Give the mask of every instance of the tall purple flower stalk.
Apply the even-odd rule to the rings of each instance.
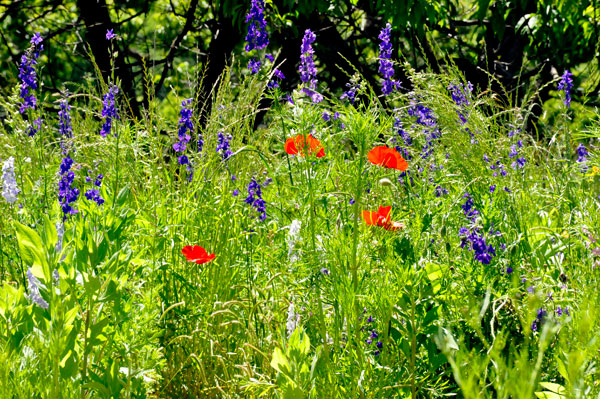
[[[454,83],[450,84],[447,89],[451,92],[452,99],[459,108],[457,112],[463,126],[467,121],[467,117],[465,114],[465,108],[470,105],[470,101],[471,95],[473,88],[472,84],[468,81],[466,87],[461,83],[458,84]]]
[[[90,201],[94,201],[98,205],[102,205],[105,201],[100,194],[100,189],[102,185],[102,181],[104,177],[102,174],[98,174],[95,179],[93,185],[95,187],[89,190],[84,194],[86,198]],[[92,178],[88,176],[86,179],[88,183],[92,181]],[[88,172],[91,173],[91,171]]]
[[[248,196],[245,200],[245,203],[255,208],[259,215],[259,219],[262,221],[265,221],[267,216],[265,207],[266,203],[262,197],[261,184],[253,177],[251,181],[248,186]]]
[[[382,75],[384,79],[382,83],[382,93],[386,96],[392,93],[394,89],[400,89],[400,83],[393,80],[394,70],[393,63],[391,60],[392,51],[391,36],[391,24],[387,23],[385,28],[382,29],[378,37],[381,41],[379,48],[379,71]]]
[[[264,14],[264,0],[251,0],[251,7],[249,12],[246,16],[245,22],[249,23],[246,37],[245,39],[247,43],[245,47],[246,52],[250,52],[254,50],[260,50],[265,48],[269,42],[266,27],[267,25]],[[255,57],[249,61],[248,67],[252,73],[257,73],[261,65],[259,58]]]
[[[71,206],[79,198],[79,189],[73,187],[73,182],[76,174],[71,169],[74,162],[70,155],[72,148],[72,141],[71,143],[72,133],[71,118],[69,113],[70,107],[66,99],[60,102],[59,121],[59,131],[62,137],[61,144],[63,158],[60,165],[60,180],[58,185],[59,189],[58,199],[63,213],[63,223],[68,216],[79,212]]]
[[[184,153],[187,148],[187,144],[191,139],[191,134],[193,131],[192,114],[192,110],[190,106],[192,102],[192,99],[182,100],[180,114],[180,119],[178,123],[178,139],[179,141],[173,144],[173,149],[181,154],[178,158],[179,165],[184,165],[190,163],[187,157]]]
[[[473,252],[474,259],[483,264],[489,264],[491,260],[496,254],[495,250],[491,244],[487,244],[484,234],[480,232],[480,228],[476,224],[477,218],[480,214],[478,210],[474,207],[474,202],[470,195],[467,192],[464,196],[466,199],[465,203],[461,206],[466,217],[469,221],[471,225],[468,227],[461,227],[459,230],[459,236],[461,236],[461,249],[466,247]],[[501,233],[497,232],[494,234],[498,235]]]
[[[20,97],[23,101],[20,108],[20,113],[23,114],[28,108],[35,109],[37,101],[33,91],[37,89],[37,74],[34,66],[37,65],[37,60],[39,57],[39,52],[43,50],[42,39],[39,32],[34,34],[30,42],[31,46],[21,58],[21,62],[19,68],[19,79],[21,80]]]
[[[103,100],[103,104],[102,117],[105,118],[105,121],[100,132],[101,137],[105,137],[111,132],[112,126],[112,120],[114,119],[118,120],[119,116],[116,107],[116,103],[115,96],[119,93],[118,87],[113,85],[109,89],[109,90],[104,96]]]
[[[560,81],[558,84],[558,91],[564,91],[565,97],[563,101],[566,107],[570,109],[571,97],[571,90],[573,86],[573,82],[572,80],[573,74],[567,69],[562,76]]]
[[[301,57],[300,55],[301,63],[299,69],[301,81],[303,82],[303,87],[302,91],[308,96],[309,96],[314,103],[318,103],[323,100],[323,96],[316,92],[317,86],[317,81],[316,77],[317,71],[313,58],[314,52],[312,45],[316,40],[316,36],[310,29],[306,29],[302,42],[301,49]]]
[[[587,160],[588,152],[586,148],[583,144],[580,143],[577,148],[577,152],[578,156],[577,163],[582,164],[581,173],[585,173],[586,172],[588,168],[586,164]]]
[[[230,141],[233,137],[230,135],[226,135],[222,132],[218,132],[218,141],[216,149],[216,152],[219,153],[223,161],[225,161],[234,154],[233,153],[230,148]]]

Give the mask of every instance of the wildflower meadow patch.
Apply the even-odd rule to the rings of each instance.
[[[599,117],[591,91],[577,84],[599,74],[574,66],[534,89],[524,75],[519,93],[509,92],[495,76],[488,76],[489,88],[471,82],[471,76],[435,46],[435,35],[420,45],[421,68],[409,64],[397,39],[399,22],[393,17],[364,20],[361,26],[343,28],[375,30],[376,40],[364,59],[347,60],[334,88],[325,83],[334,73],[321,66],[320,40],[336,40],[328,29],[298,28],[296,40],[283,43],[272,23],[285,19],[276,2],[245,1],[238,45],[206,97],[200,94],[211,68],[195,77],[181,64],[184,85],[152,71],[175,61],[171,53],[185,38],[166,46],[164,63],[146,65],[146,54],[130,53],[144,73],[142,80],[123,81],[118,41],[136,33],[107,26],[96,33],[108,53],[110,71],[103,71],[89,48],[94,74],[53,92],[40,83],[40,77],[54,74],[49,66],[58,42],[44,31],[30,33],[19,54],[17,82],[10,93],[0,98],[0,185],[0,398],[444,398],[583,398],[600,396],[600,324],[600,208]],[[198,2],[191,1],[180,18],[191,25]],[[127,85],[141,85],[139,113]],[[550,104],[536,104],[538,91],[552,90]],[[171,85],[167,94],[155,88],[165,80]],[[352,61],[370,63],[374,76]],[[216,23],[213,34],[231,39]],[[294,60],[282,55],[292,44]]]

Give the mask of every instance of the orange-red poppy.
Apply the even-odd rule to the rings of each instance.
[[[183,248],[181,252],[186,257],[187,261],[194,262],[198,264],[202,264],[207,263],[211,261],[215,258],[215,253],[209,254],[204,248],[197,245],[191,246],[188,245]]]
[[[325,152],[319,140],[315,138],[310,134],[305,138],[305,136],[301,134],[294,137],[288,138],[285,143],[285,149],[286,153],[293,155],[300,153],[301,156],[306,156],[305,151],[305,139],[308,146],[308,155],[316,154],[316,158],[325,157]]]
[[[385,228],[386,230],[390,230],[394,231],[400,229],[405,229],[405,223],[397,222],[389,220],[389,216],[391,211],[391,206],[384,207],[380,206],[378,212],[367,211],[363,211],[362,215],[367,225],[374,225]]]
[[[408,164],[404,158],[395,149],[384,146],[379,146],[372,149],[368,154],[368,158],[371,163],[387,168],[398,169],[396,170],[406,171],[408,167]]]

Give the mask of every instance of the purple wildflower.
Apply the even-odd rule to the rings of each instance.
[[[567,108],[570,108],[571,98],[571,90],[573,86],[573,82],[572,80],[573,74],[567,69],[562,76],[560,81],[558,85],[558,91],[562,90],[565,94],[564,103]]]
[[[41,118],[36,118],[32,123],[26,130],[26,132],[29,137],[33,137],[41,129],[42,123],[42,122]]]
[[[218,141],[216,149],[216,153],[220,153],[222,160],[225,161],[234,154],[230,149],[230,141],[233,137],[230,135],[226,135],[222,132],[218,132]]]
[[[101,137],[106,137],[111,131],[113,118],[119,120],[119,116],[116,108],[116,104],[115,95],[119,93],[118,87],[114,85],[110,87],[108,92],[104,95],[103,104],[102,117],[105,118],[105,121],[100,132]]]
[[[179,141],[173,144],[173,149],[177,152],[182,153],[178,158],[179,165],[189,164],[189,160],[183,153],[187,149],[187,144],[191,139],[191,133],[193,133],[192,110],[190,106],[192,102],[192,99],[182,100],[180,114],[180,119],[178,123],[178,137]],[[203,143],[201,135],[198,142],[198,152],[202,151]]]
[[[467,118],[464,113],[466,108],[470,103],[469,101],[473,87],[471,83],[467,82],[466,88],[462,83],[458,84],[453,83],[449,85],[447,89],[451,92],[452,99],[455,103],[460,109],[457,112],[460,119],[462,125],[466,124]]]
[[[113,33],[113,29],[108,29],[106,33],[106,40],[111,40],[117,36],[117,35]]]
[[[284,74],[278,69],[275,69],[273,73],[273,79],[268,83],[267,87],[271,89],[273,89],[279,87],[279,83],[285,78]]]
[[[67,217],[69,215],[76,214],[78,211],[71,206],[79,198],[79,189],[72,187],[73,182],[75,177],[75,173],[71,169],[74,162],[68,154],[61,160],[60,173],[61,178],[58,185],[59,189],[58,198],[63,214],[63,222]]]
[[[316,40],[316,36],[309,28],[305,32],[302,42],[301,49],[301,57],[300,55],[301,63],[299,69],[301,81],[303,82],[303,87],[302,91],[308,96],[309,96],[314,103],[318,103],[323,100],[323,96],[316,92],[317,86],[317,81],[316,77],[317,71],[313,58],[314,52],[312,45]]]
[[[533,331],[537,331],[538,329],[542,324],[545,320],[547,313],[543,308],[539,308],[537,312],[536,319],[532,322],[531,329]]]
[[[23,101],[20,108],[20,113],[23,114],[28,108],[35,109],[37,101],[32,91],[36,90],[38,86],[37,81],[37,74],[34,66],[37,65],[37,60],[39,57],[39,52],[43,50],[42,40],[39,32],[34,34],[30,42],[31,45],[23,56],[22,54],[18,77],[21,80],[20,97]]]
[[[387,96],[395,89],[400,89],[400,83],[393,80],[394,71],[393,64],[391,60],[392,50],[391,37],[390,39],[391,31],[391,24],[387,23],[385,28],[382,29],[378,37],[381,41],[379,48],[379,71],[382,75],[384,79],[382,83],[382,91],[383,95]]]
[[[576,151],[578,156],[577,163],[583,164],[585,165],[582,165],[581,173],[584,173],[589,168],[585,164],[587,161],[588,152],[586,148],[581,142],[578,146]]]
[[[263,222],[266,218],[266,207],[265,209],[266,202],[262,198],[261,185],[257,182],[254,176],[248,186],[248,196],[245,200],[245,203],[254,207],[259,214],[259,219]]]
[[[266,27],[267,25],[264,14],[264,0],[251,0],[251,6],[250,10],[246,16],[245,22],[249,23],[245,40],[247,43],[245,47],[246,52],[249,52],[255,49],[257,50],[264,49],[269,43]]]

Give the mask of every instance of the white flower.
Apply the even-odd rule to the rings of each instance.
[[[63,222],[58,222],[56,223],[57,237],[57,242],[55,247],[55,251],[58,253],[62,250],[64,231],[64,226]]]
[[[300,241],[299,235],[301,227],[301,221],[297,220],[293,220],[289,227],[289,231],[287,239],[288,247],[288,255],[292,263],[296,262],[299,258],[297,251],[295,251],[296,244]]]
[[[290,302],[290,304],[288,308],[287,319],[286,327],[287,333],[289,338],[296,328],[300,319],[300,315],[295,313],[295,306],[293,302]]]
[[[49,305],[42,297],[40,293],[39,287],[41,283],[33,274],[30,267],[27,272],[28,282],[28,288],[29,294],[28,296],[30,300],[42,308],[48,309]]]
[[[4,162],[2,169],[2,175],[3,185],[2,194],[6,201],[11,204],[18,200],[17,196],[20,192],[15,178],[14,167],[14,159],[15,158],[11,157]]]

